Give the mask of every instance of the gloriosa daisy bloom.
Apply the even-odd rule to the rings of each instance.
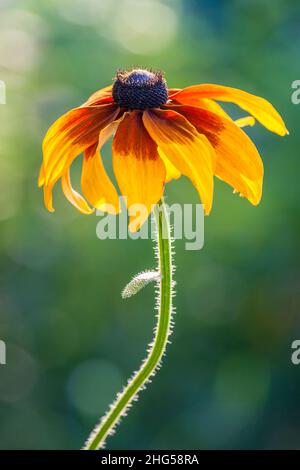
[[[226,182],[255,206],[259,203],[262,195],[263,165],[261,158],[254,144],[241,127],[254,124],[256,119],[269,130],[282,136],[288,133],[282,118],[270,103],[262,98],[234,88],[211,84],[194,85],[183,89],[168,89],[162,73],[143,69],[118,72],[113,84],[96,92],[82,105],[67,112],[50,127],[43,142],[43,161],[39,178],[39,185],[44,187],[44,198],[47,209],[53,212],[52,191],[55,184],[60,178],[63,191],[67,199],[82,213],[89,214],[96,208],[116,213],[120,211],[118,194],[104,167],[100,153],[101,147],[113,134],[112,154],[114,174],[122,195],[126,197],[128,208],[134,204],[143,204],[147,210],[147,216],[162,196],[166,182],[184,175],[190,179],[199,193],[206,214],[210,213],[213,200],[214,175]],[[73,189],[70,178],[70,169],[72,161],[84,152],[81,177],[81,187],[83,196]],[[234,122],[216,101],[235,103],[250,115]]]

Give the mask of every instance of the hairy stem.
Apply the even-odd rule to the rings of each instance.
[[[96,450],[104,447],[106,439],[113,432],[121,417],[125,415],[133,400],[137,399],[139,393],[145,386],[150,377],[156,372],[166,348],[172,325],[172,262],[171,239],[169,220],[168,213],[162,199],[155,209],[155,216],[157,227],[157,246],[158,268],[160,274],[159,283],[158,312],[154,339],[149,348],[148,354],[146,358],[139,369],[128,382],[123,391],[119,393],[106,414],[92,432],[85,445],[84,450]]]

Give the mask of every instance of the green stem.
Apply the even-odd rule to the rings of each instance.
[[[121,419],[125,414],[133,400],[136,400],[139,393],[157,369],[167,346],[168,338],[171,332],[172,314],[172,266],[171,237],[168,213],[162,199],[155,209],[155,218],[157,226],[157,244],[158,266],[160,274],[160,282],[157,322],[154,339],[151,345],[147,356],[140,368],[128,382],[127,386],[118,394],[114,403],[110,406],[109,410],[92,432],[85,445],[84,450],[96,450],[104,447],[106,439],[112,432]]]

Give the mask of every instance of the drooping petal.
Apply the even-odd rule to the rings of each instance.
[[[205,98],[200,100],[197,106],[198,106],[202,108],[207,109],[210,111],[220,115],[227,118],[227,119],[231,119],[231,117],[229,115],[218,103],[211,99],[207,99]],[[190,103],[183,103],[181,99],[181,102],[178,104],[184,104],[188,105]]]
[[[209,99],[201,99],[198,104],[197,107],[203,108],[216,114],[218,114],[234,122],[239,127],[251,126],[251,127],[255,125],[256,122],[254,117],[252,116],[247,116],[239,118],[235,120],[233,120],[229,114],[225,112],[225,111],[218,103],[213,100]],[[180,104],[189,104],[187,103],[183,103],[184,99]]]
[[[228,118],[228,119],[232,119],[231,118],[221,106],[215,101],[211,99],[198,97],[200,98],[198,99],[193,99],[193,100],[192,104],[188,96],[180,94],[178,94],[178,91],[182,90],[178,90],[174,92],[170,98],[171,99],[171,103],[167,103],[166,108],[168,108],[168,105],[171,104],[191,105],[203,108]],[[177,94],[179,97],[178,101],[177,98]]]
[[[129,227],[131,231],[138,230],[151,211],[153,206],[159,201],[163,194],[164,185],[166,173],[165,167],[157,151],[157,146],[144,127],[142,119],[142,112],[134,111],[127,115],[119,125],[113,141],[113,166],[115,175],[122,194],[126,199],[127,206],[131,215]],[[139,223],[137,224],[133,213],[130,209],[134,210],[134,205],[142,205],[139,215]]]
[[[244,131],[243,131],[233,122],[207,110],[190,106],[172,106],[179,112],[196,127],[199,133],[203,133],[209,140],[215,149],[216,157],[215,175],[229,184],[237,191],[247,198],[252,204],[257,205],[261,199],[263,176],[263,164],[260,156],[254,144]]]
[[[92,106],[96,105],[112,103],[113,102],[112,91],[112,85],[110,85],[97,91],[91,95],[88,99],[82,106]]]
[[[52,192],[53,188],[53,184],[51,185],[44,185],[44,202],[45,206],[49,212],[54,212],[53,203],[53,197]]]
[[[43,186],[44,185],[45,177],[44,167],[43,163],[42,163],[39,174],[38,179],[38,186],[39,188]]]
[[[255,118],[252,116],[247,116],[233,120],[227,112],[215,101],[211,99],[205,98],[199,98],[193,105],[212,112],[216,114],[220,114],[221,116],[233,121],[240,127],[251,126],[251,127],[255,125]],[[163,108],[168,109],[172,104],[190,105],[189,98],[184,96],[180,96],[180,100],[176,101],[176,94],[179,90],[173,92],[174,97],[171,97],[171,102],[163,106]]]
[[[179,88],[168,88],[168,99],[172,99],[172,96],[182,90]]]
[[[73,159],[75,158],[86,149],[98,141],[100,130],[116,118],[120,110],[114,105],[102,105],[95,107],[82,107],[73,109],[61,117],[51,126],[46,135],[43,144],[43,169],[41,174],[40,183],[53,187],[56,181],[62,176],[65,168],[69,167]]]
[[[183,116],[172,110],[149,110],[144,112],[143,119],[146,128],[152,138],[157,144],[159,148],[179,171],[190,179],[199,193],[206,214],[209,214],[212,206],[213,196],[213,177],[215,153],[206,136],[199,134],[195,128]]]
[[[197,106],[203,109],[207,109],[207,110],[233,121],[240,127],[250,126],[254,126],[256,122],[254,116],[247,116],[234,120],[231,117],[217,102],[211,99],[205,98],[197,100]],[[167,104],[164,108],[168,109],[170,104],[175,104],[190,105],[189,99],[184,97],[180,97],[180,101],[176,101],[176,96],[171,97],[171,103]],[[177,94],[173,91],[173,95]],[[196,106],[195,102],[192,106]]]
[[[117,120],[110,124],[100,132],[99,142],[90,147],[85,151],[82,169],[81,182],[83,194],[93,207],[115,214],[120,211],[118,194],[104,167],[100,151],[103,145],[116,130],[119,124],[120,120]]]
[[[260,97],[235,88],[211,84],[200,84],[202,85],[189,86],[171,97],[179,102],[183,103],[187,105],[198,106],[199,100],[206,98],[219,101],[230,102],[236,104],[252,115],[265,127],[269,130],[282,136],[288,133],[285,125],[281,117],[274,107],[265,99]]]
[[[246,116],[241,118],[240,118],[234,121],[236,125],[241,128],[248,126],[252,127],[253,126],[255,125],[255,118],[252,116]]]
[[[66,198],[67,198],[72,205],[82,213],[85,214],[91,214],[93,211],[93,209],[89,207],[89,206],[83,197],[77,192],[76,192],[72,186],[70,178],[70,168],[68,168],[64,173],[62,176],[61,181],[62,189]]]
[[[160,156],[164,163],[166,170],[166,182],[168,182],[172,180],[173,179],[178,179],[181,175],[180,171],[174,166],[166,156],[163,151],[159,148],[158,147],[158,151]]]

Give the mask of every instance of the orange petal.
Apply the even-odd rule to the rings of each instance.
[[[200,96],[198,100],[193,100],[193,103],[190,102],[189,97],[179,95],[179,99],[178,100],[176,99],[177,95],[175,92],[171,98],[171,102],[165,106],[168,110],[172,104],[179,105],[179,104],[186,105],[191,105],[203,108],[213,112],[229,119],[231,119],[231,118],[218,103],[211,99],[204,98],[200,98]]]
[[[202,84],[188,87],[179,92],[171,98],[188,105],[198,106],[199,99],[211,99],[219,101],[230,102],[236,104],[252,115],[264,126],[269,130],[282,136],[288,133],[284,123],[281,117],[274,107],[265,99],[238,89],[219,85],[209,84]]]
[[[261,199],[263,176],[263,164],[260,156],[255,146],[249,137],[232,121],[210,112],[209,110],[188,106],[177,106],[176,109],[201,133],[205,134],[215,149],[216,155],[215,175],[229,184],[237,191],[247,198],[252,204],[257,205]]]
[[[45,178],[44,167],[42,163],[40,170],[38,178],[38,187],[42,187],[44,184]]]
[[[190,178],[199,193],[201,200],[204,205],[205,213],[209,214],[212,206],[213,196],[213,175],[215,154],[213,149],[207,138],[203,135],[200,135],[192,125],[182,116],[175,111],[167,110],[149,110],[144,112],[143,118],[145,126],[153,140],[156,142],[159,148],[167,157],[170,161],[181,173]]]
[[[172,99],[172,96],[182,90],[179,88],[168,88],[168,99]]]
[[[85,151],[82,169],[81,183],[83,194],[90,203],[92,205],[100,210],[115,214],[120,211],[118,194],[104,167],[100,153],[101,148],[118,127],[120,120],[110,124],[100,132],[99,143],[96,144],[90,147]]]
[[[53,203],[53,195],[52,197],[53,184],[49,185],[44,185],[44,202],[45,206],[49,212],[54,212]]]
[[[253,126],[255,125],[255,118],[252,116],[247,116],[234,120],[230,116],[218,103],[210,99],[200,99],[197,101],[197,107],[205,109],[235,122],[238,127]],[[185,105],[189,105],[188,99],[186,103],[184,98],[177,102],[174,96],[171,102],[166,105],[162,106],[163,108],[168,109],[172,109],[172,105],[177,105],[181,104]],[[195,108],[196,104],[193,105]]]
[[[248,126],[252,127],[253,126],[255,125],[255,118],[252,116],[247,116],[238,119],[234,121],[236,125],[241,128]]]
[[[91,95],[88,99],[82,106],[89,106],[103,104],[107,103],[111,103],[113,102],[112,91],[112,85],[110,85],[97,91]]]
[[[153,206],[159,201],[163,194],[166,172],[164,164],[158,154],[157,146],[147,132],[143,124],[142,117],[142,113],[138,111],[134,111],[125,116],[124,120],[120,123],[113,141],[113,167],[117,181],[123,196],[127,198],[127,206],[131,215],[129,227],[131,231],[137,230],[147,218]],[[143,205],[139,214],[139,222],[137,224],[133,213],[130,212],[134,209],[133,205]]]
[[[93,209],[89,207],[89,206],[83,197],[77,192],[73,189],[70,178],[70,168],[68,168],[64,173],[62,176],[61,181],[62,189],[66,198],[68,199],[70,203],[74,205],[76,209],[78,209],[81,213],[86,214],[91,214],[93,211]]]
[[[159,147],[158,150],[160,156],[164,163],[166,170],[166,182],[168,182],[172,180],[173,179],[178,179],[181,175],[180,171],[174,166],[162,151]]]
[[[240,118],[234,121],[230,116],[218,103],[213,100],[204,98],[197,101],[197,107],[208,110],[214,113],[233,121],[240,127],[251,126],[251,127],[255,125],[255,118],[252,116],[248,116]],[[180,101],[176,101],[176,97],[174,97],[168,105],[162,107],[168,109],[174,104],[178,104],[189,105],[189,99],[185,100],[184,97]],[[192,106],[196,106],[195,102]]]
[[[115,119],[119,111],[117,107],[113,105],[102,105],[95,107],[86,107],[76,108],[70,111],[61,117],[51,126],[46,135],[43,144],[43,153],[44,181],[46,185],[53,185],[63,173],[65,168],[69,167],[73,159],[75,158],[87,148],[97,142],[102,128]]]

